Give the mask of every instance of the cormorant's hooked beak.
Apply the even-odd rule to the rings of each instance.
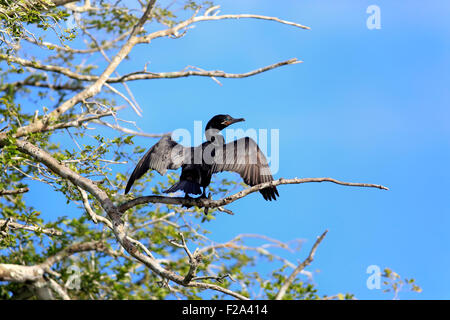
[[[243,118],[231,118],[233,119],[223,121],[222,124],[228,126],[235,123],[240,122],[242,122],[246,120]]]

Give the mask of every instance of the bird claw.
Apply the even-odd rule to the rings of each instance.
[[[207,197],[205,194],[202,194],[201,198],[204,199],[212,200],[212,197],[211,192],[210,194],[209,192]],[[204,207],[204,211],[205,217],[208,213],[209,209],[209,207]]]
[[[190,197],[189,195],[185,194],[185,199],[191,199],[189,200],[197,199],[195,200],[203,199],[212,200],[212,194],[210,193],[209,192],[207,196],[204,192],[203,194],[196,198]],[[206,207],[204,209],[204,214],[207,215],[210,208]],[[182,207],[188,209],[192,207],[192,205],[187,205],[183,204]]]
[[[192,207],[192,205],[184,205],[184,204],[181,206],[187,209],[188,209]],[[187,194],[186,193],[184,198],[187,199],[192,200],[193,198],[191,197]]]

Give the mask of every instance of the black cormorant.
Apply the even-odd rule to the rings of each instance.
[[[190,194],[201,194],[201,197],[206,197],[206,188],[210,183],[212,174],[224,171],[238,172],[246,184],[252,186],[273,180],[266,158],[252,138],[245,137],[226,144],[223,137],[219,132],[235,122],[246,121],[242,118],[236,119],[228,115],[215,115],[207,124],[205,130],[207,141],[196,147],[185,147],[173,141],[170,134],[164,135],[143,157],[139,162],[130,177],[126,186],[125,193],[126,195],[135,181],[145,174],[150,168],[165,176],[167,169],[175,170],[182,167],[180,181],[163,192],[168,193],[183,190],[186,196]],[[259,190],[265,200],[275,200],[279,195],[275,186]]]

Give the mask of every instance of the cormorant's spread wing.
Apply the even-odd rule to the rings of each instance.
[[[162,175],[164,175],[168,169],[174,170],[179,168],[183,163],[185,155],[185,150],[186,148],[172,140],[171,134],[164,135],[153,147],[152,146],[139,162],[130,177],[126,186],[125,193],[126,195],[135,181],[141,177],[150,169],[155,170]]]
[[[223,145],[223,148],[217,148],[215,154],[214,162],[212,170],[215,173],[225,171],[232,171],[240,174],[246,184],[252,186],[267,182],[274,181],[266,158],[259,148],[256,142],[252,138],[246,137]],[[276,187],[269,187],[261,190],[260,191],[265,200],[276,200],[276,196],[279,196]]]

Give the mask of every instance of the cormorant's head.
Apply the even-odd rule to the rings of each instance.
[[[230,125],[237,122],[245,121],[245,119],[243,118],[233,118],[229,115],[215,115],[207,124],[205,130],[206,131],[210,129],[216,129],[220,131],[224,129]]]

